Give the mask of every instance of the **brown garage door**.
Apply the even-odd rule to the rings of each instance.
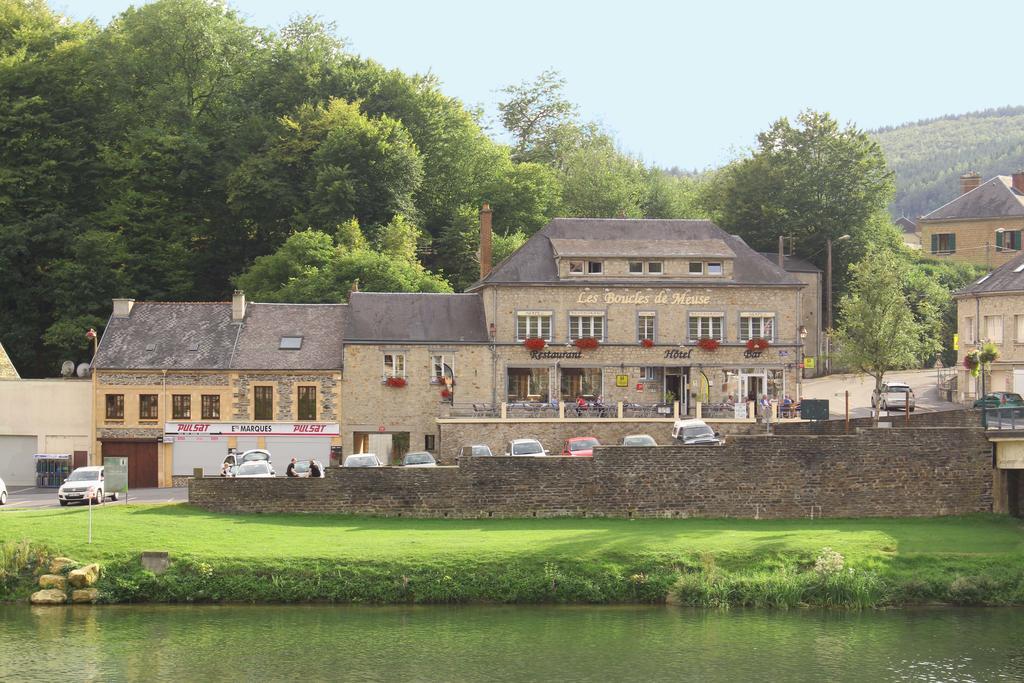
[[[156,442],[121,441],[103,441],[102,456],[128,457],[128,482],[129,488],[145,488],[158,486],[158,458]]]

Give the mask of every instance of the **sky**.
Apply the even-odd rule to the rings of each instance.
[[[793,116],[806,107],[830,112],[838,119],[866,129],[999,106],[1022,104],[1023,97],[1001,86],[1016,83],[1014,57],[1020,37],[1014,6],[1008,3],[865,1],[857,2],[743,2],[726,0],[695,2],[532,0],[499,3],[456,1],[228,0],[252,24],[277,29],[294,16],[312,14],[334,22],[350,51],[404,71],[436,74],[445,92],[471,105],[481,105],[494,121],[503,86],[534,78],[545,69],[557,69],[567,81],[566,96],[578,105],[583,119],[597,121],[613,134],[621,148],[650,164],[700,170],[721,165],[755,144],[757,133],[782,116]],[[51,7],[76,19],[93,18],[103,24],[138,0],[50,0]]]

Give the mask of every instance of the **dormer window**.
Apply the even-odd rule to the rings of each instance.
[[[702,275],[704,272],[704,266],[703,262],[694,262],[689,262],[688,271],[690,275]]]
[[[659,275],[663,273],[663,262],[659,261],[651,261],[647,263],[647,273],[652,274]]]
[[[298,350],[301,348],[303,337],[299,336],[284,336],[280,338],[279,350]]]
[[[585,274],[594,275],[599,275],[603,273],[603,261],[598,261],[570,260],[568,263],[568,271],[570,275],[581,275]]]
[[[710,276],[721,276],[723,273],[723,264],[720,262],[708,262],[707,265],[707,274]]]
[[[641,261],[630,261],[628,264],[628,272],[631,274],[643,274],[644,270],[644,263]]]

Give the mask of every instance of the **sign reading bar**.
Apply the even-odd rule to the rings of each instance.
[[[656,293],[640,291],[629,293],[619,293],[615,292],[595,293],[581,290],[575,303],[582,304],[632,304],[645,305],[649,304],[662,305],[707,305],[711,303],[711,297],[706,294],[695,293],[690,290],[670,290],[664,289]]]
[[[169,422],[165,424],[165,435],[197,437],[215,435],[278,435],[303,436],[329,436],[338,435],[340,431],[337,423],[263,422],[241,423],[218,423]]]

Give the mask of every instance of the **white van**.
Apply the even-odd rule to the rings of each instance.
[[[698,419],[685,419],[675,421],[673,428],[672,435],[673,439],[679,443],[686,445],[716,445],[721,443],[720,435],[703,421]]]

